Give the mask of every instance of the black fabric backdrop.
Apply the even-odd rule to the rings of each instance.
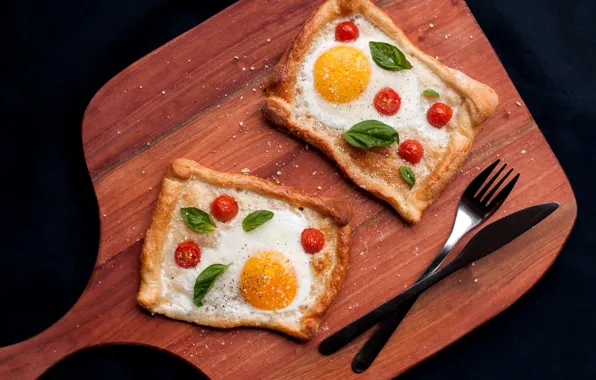
[[[134,61],[229,5],[234,1],[206,2],[195,0],[14,1],[3,4],[0,23],[2,43],[0,95],[2,137],[0,145],[2,217],[1,222],[0,287],[3,300],[0,315],[0,346],[16,343],[41,331],[61,317],[81,294],[93,266],[98,242],[98,215],[96,201],[84,161],[80,139],[80,123],[85,107],[95,92],[109,79]],[[508,310],[401,377],[407,379],[470,379],[595,378],[596,306],[592,273],[596,263],[596,240],[590,220],[595,211],[593,191],[596,157],[591,148],[596,136],[596,34],[593,29],[596,18],[595,0],[471,0],[467,1],[570,178],[578,200],[579,218],[569,241],[552,268],[532,290]],[[115,379],[186,378],[198,374],[180,360],[155,350],[138,347],[109,347],[78,353],[49,371],[47,378],[110,378]]]

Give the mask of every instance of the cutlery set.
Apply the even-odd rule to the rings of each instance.
[[[338,351],[366,331],[378,324],[377,328],[353,359],[352,368],[354,372],[359,373],[368,369],[421,294],[435,284],[462,268],[499,249],[529,230],[557,209],[559,204],[554,202],[533,206],[511,214],[481,229],[451,262],[440,268],[446,258],[462,237],[491,217],[504,202],[511,192],[521,174],[515,174],[511,180],[503,186],[514,170],[505,171],[507,163],[503,164],[489,180],[490,175],[501,162],[500,158],[484,170],[470,183],[464,192],[457,208],[456,216],[452,231],[444,246],[414,284],[393,298],[323,340],[318,348],[321,355],[330,355]]]

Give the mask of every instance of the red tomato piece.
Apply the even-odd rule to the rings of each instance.
[[[453,113],[452,109],[447,105],[443,103],[434,103],[429,109],[427,113],[427,119],[430,124],[436,128],[440,128],[447,124],[451,118]]]
[[[175,254],[174,254],[176,262],[180,267],[187,268],[191,268],[196,266],[200,260],[200,249],[197,244],[191,241],[187,241],[179,244],[175,251]]]
[[[322,250],[325,242],[324,236],[320,230],[310,228],[304,230],[301,235],[301,242],[304,249],[307,253],[313,254],[318,252]]]
[[[356,40],[359,36],[359,29],[355,23],[350,21],[345,21],[347,22],[342,22],[337,25],[335,31],[335,40],[342,42],[347,42]]]
[[[394,115],[398,112],[401,105],[401,99],[399,95],[393,89],[389,88],[384,88],[378,92],[374,99],[374,104],[377,111],[385,115]]]
[[[238,207],[237,203],[233,197],[226,195],[221,195],[214,200],[211,205],[211,212],[216,219],[221,222],[226,222],[232,219],[237,215],[238,211]]]
[[[422,145],[419,141],[415,140],[406,140],[400,144],[398,151],[398,155],[403,159],[409,162],[409,163],[416,164],[420,162],[424,154],[424,150]]]

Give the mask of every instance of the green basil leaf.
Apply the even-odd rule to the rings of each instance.
[[[202,302],[204,298],[213,286],[216,280],[220,275],[224,273],[231,264],[226,265],[222,264],[212,264],[201,272],[197,278],[195,282],[194,289],[194,298],[193,296],[194,304],[198,307],[204,306]]]
[[[428,90],[424,90],[422,93],[423,96],[436,97],[440,97],[439,93],[431,89],[426,89]]]
[[[411,189],[415,184],[416,180],[415,175],[409,166],[401,166],[400,169],[400,173],[404,179],[410,186]]]
[[[266,210],[259,210],[254,212],[253,212],[245,217],[242,223],[243,230],[247,232],[251,231],[255,229],[269,220],[273,218],[274,214],[273,212]]]
[[[395,129],[388,125],[376,120],[366,120],[353,125],[344,135],[344,137],[348,143],[358,148],[367,149],[377,146],[388,146],[395,142],[399,142],[399,134]]]
[[[197,208],[193,207],[186,208],[181,208],[181,213],[184,220],[188,227],[198,232],[212,232],[215,228],[215,224],[213,220],[210,215],[203,211]]]
[[[373,61],[379,66],[384,69],[392,71],[398,71],[412,68],[412,66],[403,53],[396,47],[388,43],[369,41],[369,47]]]

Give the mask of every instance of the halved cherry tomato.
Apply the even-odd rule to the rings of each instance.
[[[451,118],[453,113],[451,108],[447,105],[443,103],[436,103],[431,106],[427,112],[427,119],[430,124],[436,128],[440,128],[447,124]]]
[[[413,164],[419,163],[423,157],[424,151],[422,144],[416,140],[406,140],[400,144],[398,151],[398,155],[403,159]]]
[[[393,89],[386,87],[388,88],[384,88],[378,92],[374,99],[374,104],[377,111],[385,115],[392,115],[396,114],[399,110],[401,103],[401,99],[399,95]]]
[[[230,220],[236,216],[238,212],[238,207],[237,203],[233,197],[226,195],[221,195],[214,200],[211,205],[211,212],[216,219],[221,222],[226,222]]]
[[[301,242],[304,249],[307,253],[313,254],[318,252],[322,250],[324,245],[325,239],[324,241],[324,236],[319,230],[310,228],[304,230],[301,235]]]
[[[349,21],[339,23],[336,27],[335,34],[335,40],[342,42],[347,42],[356,40],[359,36],[359,29],[355,23],[350,21]]]
[[[175,254],[174,254],[176,262],[180,267],[187,268],[195,267],[200,260],[200,249],[197,244],[191,241],[187,241],[179,244],[175,251]]]

